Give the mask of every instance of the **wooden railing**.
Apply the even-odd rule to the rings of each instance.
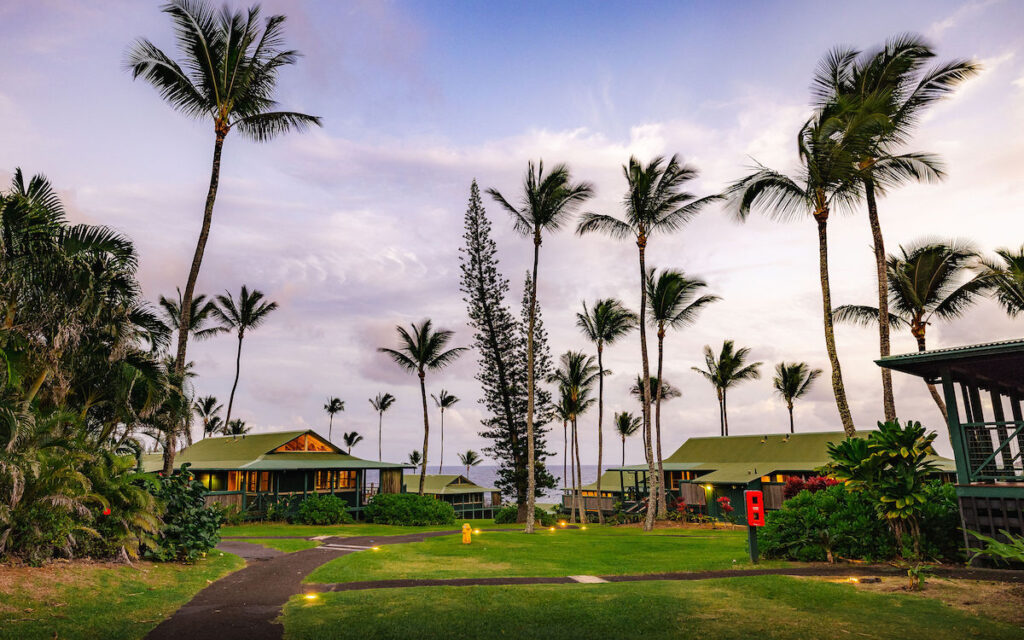
[[[967,452],[969,478],[971,482],[987,481],[1004,482],[1024,482],[1024,421],[1002,420],[996,421],[961,423]]]

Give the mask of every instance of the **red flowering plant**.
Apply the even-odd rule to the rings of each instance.
[[[786,482],[783,488],[783,497],[787,500],[794,497],[804,490],[815,493],[840,483],[834,478],[822,476],[816,476],[810,477],[805,480],[797,476],[791,476]]]
[[[730,498],[726,496],[722,496],[716,500],[722,513],[724,514],[724,518],[730,523],[734,523],[735,517],[733,514],[734,508],[731,504]]]

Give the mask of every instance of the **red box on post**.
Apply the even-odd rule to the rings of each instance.
[[[746,511],[748,526],[753,527],[765,526],[765,515],[762,491],[752,490],[747,490],[745,493]]]

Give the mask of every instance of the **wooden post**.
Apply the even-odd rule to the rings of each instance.
[[[993,408],[993,419],[997,422],[996,431],[999,442],[997,446],[1001,446],[1009,439],[1002,402],[1002,398],[999,392],[994,388],[990,390],[990,397]],[[1004,474],[1013,475],[1013,466],[1012,453],[1008,445],[1002,449],[1001,454]]]
[[[953,449],[957,472],[957,484],[970,485],[970,472],[965,437],[961,427],[956,395],[951,373],[948,369],[942,372],[942,384],[947,410],[947,424]]]
[[[757,527],[753,526],[748,526],[748,539],[750,558],[752,563],[757,564],[759,559],[759,554],[757,542]]]

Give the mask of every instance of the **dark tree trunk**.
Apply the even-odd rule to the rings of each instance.
[[[378,460],[382,460],[382,418],[383,412],[378,412],[379,416],[378,433]]]
[[[729,433],[727,413],[727,390],[723,389],[721,402],[722,412],[723,435],[728,437]]]
[[[579,441],[576,421],[575,419],[573,424],[574,438],[574,457],[576,465],[576,482],[580,513],[580,522],[585,525],[587,521],[585,502],[582,492],[582,479],[580,458],[579,451]]]
[[[441,441],[440,442],[440,453],[439,474],[443,473],[443,462],[444,440],[444,408],[442,407],[440,411],[441,415],[440,426]]]
[[[542,237],[538,228],[534,235],[534,249],[527,342],[527,389],[528,393],[527,408],[527,449],[528,453],[527,464],[527,512],[524,532],[528,534],[534,533],[535,521],[536,485],[535,468],[534,413],[535,404],[534,337],[536,318],[537,279],[538,274],[539,252]]]
[[[420,476],[418,494],[422,496],[424,494],[425,478],[427,466],[429,435],[429,422],[425,386],[425,373],[421,369],[418,373],[420,382],[424,425],[424,436]]]
[[[930,383],[926,383],[931,396],[936,404],[942,415],[944,423],[948,424],[948,416],[946,406],[935,385]],[[916,322],[912,329],[920,352],[926,351],[925,325],[923,323],[918,326]]]
[[[643,428],[645,436],[645,453],[647,458],[649,478],[648,485],[648,500],[647,511],[643,527],[644,532],[653,530],[655,514],[655,503],[660,482],[657,473],[652,448],[650,371],[646,337],[646,294],[645,279],[646,275],[645,254],[646,238],[642,233],[638,238],[641,298],[639,317],[639,328],[641,344],[642,376],[642,398]]]
[[[658,360],[657,369],[658,385],[655,403],[655,431],[657,467],[660,480],[658,488],[656,517],[663,518],[667,516],[666,493],[664,483],[664,474],[662,448],[660,412],[663,390],[663,357],[664,327],[660,326],[658,333]]]
[[[598,458],[596,487],[598,499],[598,520],[600,524],[604,524],[605,520],[601,506],[601,491],[602,487],[601,483],[603,450],[603,381],[604,377],[603,360],[603,345],[599,340],[598,347],[599,385],[598,410]]]
[[[888,291],[885,246],[878,215],[874,184],[870,178],[866,178],[864,182],[869,221],[872,234],[876,267],[879,317],[879,334],[880,356],[884,358],[890,355],[890,332],[888,302]],[[880,367],[883,393],[883,408],[886,421],[892,421],[896,419],[896,414],[892,384],[891,370],[885,367]]]
[[[793,410],[793,405],[791,402],[787,404],[790,426],[790,432],[791,434],[795,433],[794,425]]]
[[[229,398],[229,405],[227,410],[226,425],[230,423],[233,406],[233,400],[238,384],[240,373],[240,358],[241,350],[244,334],[240,332],[238,338],[238,346],[236,354],[236,371],[234,381]]]
[[[835,341],[832,313],[831,295],[828,268],[827,228],[827,211],[814,216],[817,223],[819,251],[819,274],[822,293],[823,319],[826,347],[831,365],[833,390],[838,411],[847,437],[854,437],[856,432],[848,403]]]
[[[174,370],[177,379],[183,382],[186,362],[187,344],[191,320],[190,315],[195,288],[211,227],[213,209],[217,193],[223,144],[226,132],[218,130],[215,141],[210,180],[201,229],[184,291],[182,295]],[[177,443],[177,430],[181,425],[170,425],[166,437],[163,473],[169,475],[173,472]]]

